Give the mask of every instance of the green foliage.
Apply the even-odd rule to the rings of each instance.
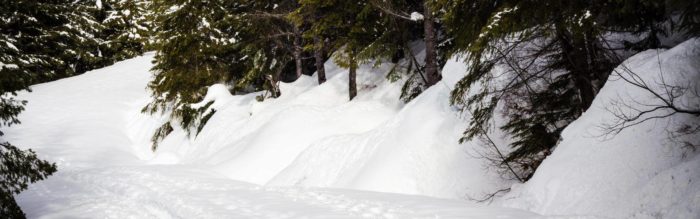
[[[107,0],[103,2],[103,8],[97,17],[102,17],[102,23],[104,27],[99,35],[104,41],[99,48],[102,56],[110,59],[105,61],[112,63],[118,61],[134,57],[143,54],[146,50],[151,48],[153,41],[154,15],[151,9],[154,6],[150,0],[131,0],[127,1],[121,0]]]
[[[122,28],[115,24],[107,26],[102,23],[105,16],[102,10],[96,7],[95,1],[85,0],[74,1],[66,0],[55,1],[8,1],[0,5],[0,46],[0,77],[16,77],[13,83],[2,85],[15,87],[7,90],[17,90],[32,84],[50,81],[74,75],[105,66],[117,61],[137,55],[136,52],[125,56],[121,53],[129,53],[120,48],[111,46],[119,43],[104,34],[115,28]]]
[[[197,1],[160,0],[154,2],[155,14],[158,14],[156,21],[156,31],[154,47],[157,51],[154,69],[155,78],[148,86],[153,93],[153,101],[144,108],[144,112],[155,113],[169,113],[171,121],[179,121],[183,129],[195,128],[200,131],[210,116],[202,117],[204,108],[193,109],[188,106],[202,100],[208,86],[218,83],[229,84],[233,92],[251,92],[272,88],[264,86],[268,76],[279,82],[281,73],[290,65],[293,50],[293,33],[296,28],[286,16],[297,4],[292,1],[254,1],[250,0],[230,1],[217,0]]]
[[[550,154],[559,140],[561,131],[587,109],[612,70],[622,59],[611,45],[616,44],[604,36],[612,31],[639,36],[637,41],[618,42],[626,45],[628,50],[640,50],[659,47],[658,35],[665,33],[660,24],[671,19],[665,16],[664,5],[655,1],[632,0],[568,1],[486,1],[444,0],[437,3],[448,9],[443,16],[449,34],[453,37],[454,48],[451,53],[468,53],[469,72],[457,85],[452,93],[452,103],[471,113],[473,117],[461,141],[469,140],[487,135],[494,113],[501,112],[507,119],[504,125],[499,127],[515,140],[510,144],[512,150],[502,162],[515,166],[517,178],[527,180],[546,156]],[[473,14],[478,16],[461,16],[464,14]]]
[[[156,47],[158,51],[153,69],[155,76],[149,87],[153,93],[154,101],[147,106],[146,110],[152,113],[161,112],[180,107],[184,105],[199,102],[203,96],[207,86],[226,79],[228,70],[226,60],[222,56],[229,46],[228,41],[230,36],[223,33],[218,26],[224,18],[223,2],[214,0],[208,1],[192,1],[163,0],[155,2],[155,13],[159,15],[157,23]]]
[[[0,217],[5,218],[25,218],[24,214],[14,200],[13,195],[18,194],[22,191],[27,189],[29,184],[45,179],[56,171],[56,165],[39,159],[32,149],[23,151],[8,143],[0,143]]]
[[[164,124],[156,130],[154,134],[151,138],[151,150],[155,152],[157,150],[159,143],[169,135],[173,131],[173,127],[171,126],[170,122],[167,122]]]
[[[216,112],[216,110],[214,109],[210,109],[208,113],[204,114],[200,120],[200,122],[198,126],[197,127],[197,132],[195,133],[199,134],[202,130],[206,124]]]
[[[423,90],[423,88],[422,84],[418,83],[416,83],[417,79],[416,81],[417,74],[412,74],[404,84],[402,87],[401,91],[400,99],[404,101],[405,102],[409,102],[421,94]]]

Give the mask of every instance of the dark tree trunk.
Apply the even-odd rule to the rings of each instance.
[[[281,96],[281,92],[278,85],[277,80],[275,80],[273,76],[269,75],[267,75],[266,80],[267,86],[269,87],[269,91],[271,95],[272,98],[277,98]]]
[[[574,85],[578,91],[581,102],[582,112],[585,112],[591,105],[595,96],[595,90],[592,82],[597,73],[589,67],[597,63],[588,63],[593,60],[592,54],[589,54],[588,46],[594,46],[586,44],[590,42],[585,39],[592,36],[576,36],[568,31],[561,28],[557,28],[557,35],[562,51],[562,56],[565,67],[572,75]]]
[[[425,1],[424,6],[424,37],[426,50],[425,63],[426,83],[427,81],[426,87],[429,87],[437,83],[441,78],[441,74],[439,73],[437,59],[437,40],[434,19],[430,8],[427,1]]]
[[[293,53],[293,57],[295,61],[296,69],[296,79],[300,78],[303,73],[302,51],[303,49],[301,43],[302,38],[301,33],[298,28],[294,27]]]
[[[314,43],[316,44],[314,52],[315,62],[317,72],[318,80],[318,84],[323,84],[326,80],[325,70],[324,63],[324,58],[323,56],[325,44],[321,38],[317,36],[315,37],[314,38]]]
[[[283,65],[282,67],[278,67],[278,68],[269,80],[270,82],[270,86],[271,90],[270,91],[272,95],[273,98],[277,98],[281,96],[281,89],[280,91],[278,82],[280,81],[280,77],[284,69]]]
[[[353,60],[350,66],[349,71],[349,99],[351,100],[357,95],[357,91],[356,76],[357,65],[354,60],[354,57]]]

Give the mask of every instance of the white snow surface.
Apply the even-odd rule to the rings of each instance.
[[[410,19],[413,21],[420,21],[424,19],[424,17],[421,13],[417,12],[412,12],[410,15]]]
[[[258,102],[254,98],[261,93],[231,95],[224,84],[212,85],[201,106],[210,101],[216,112],[199,135],[190,137],[179,127],[159,145],[157,152],[150,151],[150,136],[166,119],[162,116],[141,114],[140,109],[150,101],[147,86],[153,53],[75,77],[33,86],[33,92],[19,94],[30,103],[20,117],[22,124],[6,128],[4,138],[16,145],[36,150],[41,157],[58,163],[59,172],[17,196],[19,204],[31,218],[397,218],[539,218],[541,214],[553,217],[674,218],[698,218],[700,202],[700,157],[667,144],[663,125],[683,117],[644,123],[607,140],[596,137],[595,128],[611,118],[604,106],[619,96],[651,100],[649,96],[612,77],[588,111],[565,131],[562,142],[529,182],[521,184],[502,179],[474,154],[484,147],[477,141],[457,143],[470,117],[449,105],[450,91],[467,70],[465,64],[455,57],[443,68],[443,80],[406,105],[398,99],[402,81],[392,83],[384,78],[391,66],[387,64],[375,69],[364,65],[358,72],[358,96],[352,101],[347,100],[347,71],[327,62],[328,81],[319,86],[314,77],[304,76],[295,82],[281,85],[282,97]],[[700,81],[698,40],[690,40],[670,50],[644,52],[627,60],[625,64],[647,79],[654,79],[660,62],[672,81]],[[469,201],[510,186],[511,191],[491,205]],[[499,144],[508,140],[496,139]],[[688,99],[687,104],[697,104]]]
[[[188,138],[180,128],[162,142],[157,152],[150,152],[150,137],[166,118],[142,114],[141,109],[150,100],[146,85],[150,80],[153,53],[78,76],[31,87],[34,92],[23,92],[18,97],[29,101],[26,111],[21,114],[22,124],[6,128],[4,139],[23,148],[32,148],[43,158],[57,163],[59,171],[46,180],[33,184],[16,198],[29,218],[494,218],[539,218],[537,214],[522,210],[477,204],[465,200],[466,196],[498,188],[500,182],[496,176],[491,177],[456,141],[464,122],[447,102],[448,86],[459,77],[447,75],[445,84],[431,89],[412,103],[404,106],[398,99],[400,82],[390,83],[383,77],[389,66],[374,69],[364,66],[358,76],[360,94],[354,101],[347,101],[347,72],[328,63],[329,81],[319,87],[313,78],[306,76],[291,84],[282,84],[282,98],[257,102],[254,94],[235,96],[229,94],[224,85],[213,85],[204,101],[215,101],[212,107],[218,110],[199,136]]]

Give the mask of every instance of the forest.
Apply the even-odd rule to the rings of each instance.
[[[165,118],[150,137],[150,151],[157,152],[161,142],[177,130],[184,130],[189,138],[196,138],[218,112],[212,100],[205,101],[208,89],[215,84],[223,84],[231,95],[254,94],[258,103],[288,95],[280,84],[293,82],[304,76],[312,76],[319,86],[327,81],[327,63],[331,62],[347,71],[347,95],[343,101],[351,101],[367,89],[358,84],[358,69],[364,66],[391,66],[384,79],[392,83],[400,83],[400,102],[408,104],[432,86],[443,86],[443,71],[450,58],[459,57],[467,70],[450,91],[450,106],[471,118],[463,126],[461,138],[447,139],[458,143],[478,141],[483,149],[478,156],[503,178],[523,183],[529,181],[562,141],[562,132],[592,107],[594,100],[612,76],[645,91],[659,103],[638,108],[624,102],[612,103],[607,110],[616,117],[600,126],[606,139],[640,124],[680,115],[693,118],[675,127],[669,127],[669,136],[678,139],[676,146],[694,154],[699,142],[687,141],[678,136],[693,136],[700,132],[700,105],[679,101],[681,96],[692,95],[691,101],[700,101],[700,94],[695,85],[676,85],[655,81],[646,81],[630,68],[618,68],[629,58],[649,49],[670,49],[682,42],[700,37],[700,3],[690,0],[373,0],[346,1],[342,0],[49,0],[45,1],[5,0],[0,6],[0,128],[21,124],[20,115],[32,103],[18,97],[19,93],[32,91],[31,86],[76,76],[151,52],[155,54],[150,71],[153,75],[147,86],[151,101],[141,107],[141,113]],[[49,178],[62,167],[41,158],[31,149],[23,150],[0,137],[0,218],[21,218],[25,216],[13,197],[33,183]],[[474,199],[487,201],[511,189],[502,189]],[[653,89],[659,82],[663,90]]]

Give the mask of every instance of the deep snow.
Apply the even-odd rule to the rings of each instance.
[[[593,102],[592,107],[577,120],[564,130],[562,136],[563,140],[552,155],[546,159],[529,182],[523,185],[516,185],[514,190],[504,198],[507,206],[523,208],[547,215],[596,215],[617,218],[700,218],[700,150],[686,148],[674,141],[687,141],[700,146],[700,132],[677,139],[670,139],[667,132],[677,130],[678,125],[690,121],[698,121],[697,117],[679,114],[669,118],[652,120],[626,129],[613,137],[605,136],[599,126],[613,120],[614,116],[608,111],[613,103],[622,101],[639,109],[650,109],[644,105],[658,104],[659,100],[649,93],[622,80],[613,74]],[[640,53],[622,63],[658,92],[664,94],[663,89],[659,84],[664,81],[669,84],[687,86],[691,89],[676,100],[678,106],[697,109],[700,105],[700,98],[693,92],[700,90],[700,40],[696,38],[687,41],[669,50],[651,50]],[[669,111],[658,111],[648,116],[663,115]]]
[[[306,183],[286,183],[306,175],[294,173],[298,170],[313,170],[313,165],[326,165],[326,162],[312,162],[325,157],[313,153],[337,141],[338,146],[351,147],[356,139],[372,140],[387,134],[369,134],[374,130],[381,130],[404,107],[397,99],[397,85],[385,83],[382,75],[366,70],[360,77],[362,95],[352,102],[345,101],[344,76],[336,69],[330,72],[330,82],[318,87],[312,78],[306,77],[292,84],[283,85],[284,97],[260,103],[254,100],[254,95],[230,96],[219,86],[213,86],[208,98],[217,100],[214,105],[219,111],[196,139],[190,140],[179,130],[163,142],[155,155],[150,150],[150,136],[163,120],[162,116],[141,115],[140,110],[149,100],[146,88],[153,53],[78,76],[31,87],[34,92],[20,94],[20,98],[30,101],[26,111],[21,114],[22,124],[6,128],[5,140],[25,148],[33,148],[42,157],[58,164],[60,170],[48,179],[32,185],[17,197],[18,202],[30,218],[300,218],[491,218],[496,216],[507,218],[534,218],[536,214],[514,209],[479,205],[465,201],[352,190],[311,188],[293,185],[332,186],[344,181],[337,177],[327,176],[334,183],[320,184],[317,172],[311,172]],[[383,177],[371,179],[370,171],[385,172],[393,170],[383,167],[373,167],[377,153],[339,153],[327,154],[350,161],[364,157],[367,164],[357,167],[369,169],[357,174],[368,189],[379,190],[396,182]],[[401,192],[425,195],[434,193],[418,190],[446,185],[434,179],[412,187],[405,183],[396,183],[397,189],[384,192]],[[320,171],[338,176],[348,173],[351,166],[340,164],[326,170],[317,166]],[[446,176],[445,182],[466,181],[449,175],[449,169],[436,171],[433,176]],[[416,174],[434,170],[416,169],[420,171],[400,171],[398,175],[426,178]],[[305,161],[295,156],[302,153],[313,158]],[[452,117],[440,118],[438,114],[428,117],[447,121]],[[358,143],[357,151],[372,149]],[[395,160],[405,155],[396,154],[385,158]],[[428,165],[450,163],[425,160]],[[442,190],[446,194],[456,185]],[[447,138],[438,141],[452,142]],[[422,142],[413,142],[413,147]]]
[[[254,94],[230,95],[224,85],[213,85],[205,98],[217,111],[197,137],[189,137],[178,128],[160,144],[157,153],[150,152],[150,136],[166,117],[140,114],[140,110],[149,100],[145,84],[149,81],[152,53],[79,76],[32,87],[34,91],[19,96],[30,101],[26,111],[19,116],[23,123],[6,129],[6,140],[22,147],[35,149],[41,156],[59,164],[59,172],[45,181],[39,182],[18,196],[19,203],[30,217],[69,218],[79,217],[194,218],[246,217],[265,218],[303,217],[436,218],[521,218],[540,217],[530,211],[546,215],[583,215],[622,218],[700,218],[700,191],[700,158],[693,152],[680,156],[682,151],[666,142],[663,125],[669,121],[688,119],[681,117],[647,123],[624,131],[612,139],[604,140],[595,134],[596,128],[611,117],[604,109],[612,99],[623,97],[641,101],[651,100],[647,95],[611,77],[589,111],[565,130],[562,142],[528,183],[520,184],[502,179],[474,154],[483,147],[477,142],[456,143],[470,117],[449,105],[449,92],[467,68],[456,56],[444,66],[442,82],[432,87],[408,104],[399,102],[400,82],[391,83],[383,77],[391,66],[383,65],[376,69],[364,65],[358,73],[359,96],[347,102],[347,72],[330,63],[326,64],[329,81],[319,86],[313,77],[304,76],[295,82],[281,85],[283,97],[257,102]],[[677,72],[667,79],[700,82],[700,40],[690,40],[670,50],[644,52],[629,59],[625,64],[647,79],[657,78],[660,61],[666,72]],[[512,191],[489,206],[468,201],[510,186]],[[696,99],[686,99],[687,104],[698,104]]]

